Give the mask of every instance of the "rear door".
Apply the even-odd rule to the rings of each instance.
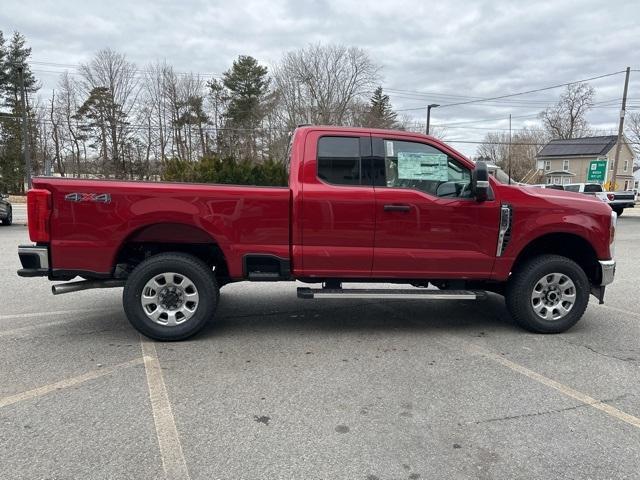
[[[429,278],[433,279],[456,278],[488,278],[492,271],[496,253],[499,224],[499,204],[494,198],[480,203],[474,199],[470,190],[471,167],[451,152],[446,152],[422,139],[379,137],[374,135],[372,139],[375,169],[376,227],[374,258],[372,275],[377,277]]]
[[[371,141],[369,135],[364,136],[360,133],[312,131],[306,136],[303,170],[301,231],[302,249],[302,275],[313,277],[370,277],[372,267],[375,218],[375,207],[374,190],[370,179],[363,178],[363,159],[371,159]]]

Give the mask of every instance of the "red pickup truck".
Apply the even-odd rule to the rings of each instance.
[[[549,333],[566,331],[584,315],[590,292],[602,302],[606,285],[613,281],[615,269],[614,253],[615,213],[603,202],[575,193],[503,184],[488,174],[485,163],[474,163],[437,139],[416,133],[356,128],[306,126],[296,129],[291,140],[288,187],[260,187],[45,178],[36,178],[28,195],[28,227],[33,245],[20,246],[21,276],[47,276],[51,280],[69,281],[78,276],[85,280],[53,285],[54,294],[93,288],[124,286],[123,303],[128,319],[141,333],[159,340],[181,340],[196,333],[214,316],[220,287],[232,282],[297,280],[307,283],[322,283],[322,288],[298,288],[299,298],[386,298],[448,300],[482,299],[489,291],[504,295],[512,318],[527,330]],[[406,284],[396,289],[343,289],[342,282],[372,282]]]

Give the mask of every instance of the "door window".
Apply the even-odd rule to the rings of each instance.
[[[321,137],[318,142],[318,178],[328,183],[342,185],[361,185],[361,168],[360,141],[358,137]]]
[[[381,186],[416,189],[428,194],[441,197],[471,197],[471,174],[470,170],[453,158],[432,146],[416,142],[392,140],[384,140],[381,146],[378,138],[374,140],[374,150],[376,157],[377,170],[374,182],[376,186]],[[384,165],[378,163],[382,154],[384,158]],[[382,146],[383,153],[379,151]]]

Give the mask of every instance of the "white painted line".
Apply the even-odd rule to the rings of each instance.
[[[114,313],[118,310],[106,310],[103,308],[96,308],[94,309],[63,310],[61,311],[34,312],[15,314],[0,315],[0,320],[13,319],[27,318],[47,316],[56,315],[64,315],[82,313],[92,313],[97,312],[110,313]]]
[[[161,457],[166,478],[170,480],[189,480],[190,478],[172,411],[154,342],[141,336],[140,340],[146,373],[150,399]]]
[[[24,392],[8,396],[0,399],[0,408],[20,402],[40,397],[59,390],[67,388],[111,374],[118,370],[140,364],[145,361],[141,358],[137,358],[127,362],[94,370],[78,376],[69,378]]]
[[[610,306],[610,305],[603,304],[601,305],[596,303],[597,306],[603,308],[629,315],[636,317],[640,317],[640,313],[632,311],[620,308]]]
[[[618,409],[566,385],[547,377],[536,372],[482,347],[466,341],[463,341],[467,349],[474,353],[479,354],[489,359],[542,384],[556,390],[565,395],[593,408],[601,411],[619,420],[627,423],[637,428],[640,428],[640,418],[634,416]]]
[[[0,331],[0,337],[18,335],[22,333],[27,332],[41,328],[46,328],[44,327],[66,324],[70,321],[54,321],[52,322],[47,322],[35,325],[26,326],[8,330]]]

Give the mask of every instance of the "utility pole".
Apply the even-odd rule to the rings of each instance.
[[[508,174],[509,178],[508,183],[511,184],[512,167],[511,162],[511,154],[512,132],[512,116],[513,115],[509,114],[509,134],[508,155],[508,167],[509,171]]]
[[[622,144],[624,123],[628,88],[630,73],[630,67],[626,67],[626,71],[622,102],[622,106],[620,114],[619,124],[613,170],[611,180],[609,186],[609,191],[614,191],[616,188],[616,184],[620,153]]]
[[[23,71],[24,67],[21,64],[18,68],[19,79],[21,95],[22,122],[21,129],[21,133],[23,144],[23,155],[27,185],[30,190],[31,187],[31,161],[29,147],[27,121],[27,117],[25,97],[26,94],[24,84]]]

